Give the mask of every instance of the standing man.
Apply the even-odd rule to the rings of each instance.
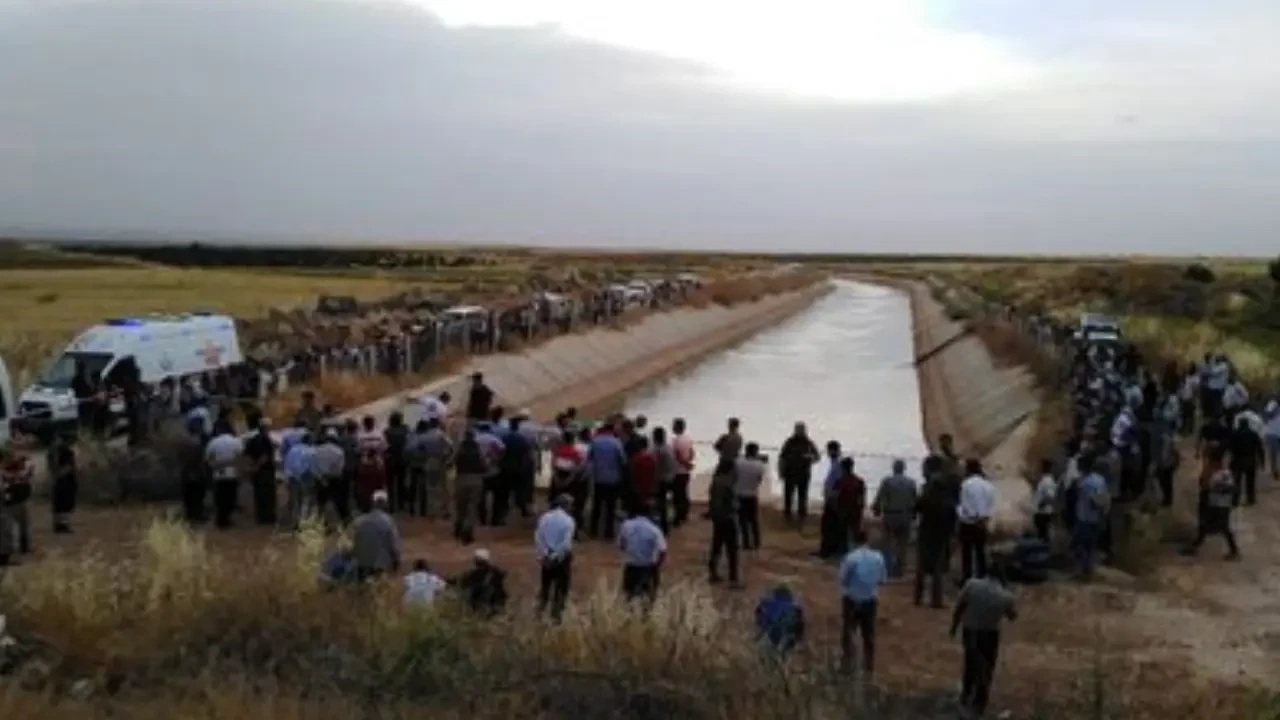
[[[1261,436],[1250,424],[1249,418],[1238,412],[1235,422],[1235,426],[1228,442],[1230,458],[1229,464],[1235,486],[1234,506],[1239,507],[1242,501],[1245,506],[1256,505],[1256,481],[1259,470],[1265,463],[1265,450]]]
[[[535,547],[541,568],[541,576],[537,611],[540,617],[550,604],[552,619],[557,622],[561,619],[571,585],[573,540],[576,532],[576,523],[566,510],[572,501],[567,495],[557,495],[552,502],[552,508],[538,519],[534,536]]]
[[[785,440],[780,450],[778,460],[778,470],[784,485],[784,517],[790,523],[793,519],[793,503],[795,511],[794,517],[802,527],[808,515],[808,493],[811,480],[812,466],[820,459],[820,455],[812,439],[808,436],[805,422],[796,422],[792,435]]]
[[[439,421],[443,427],[449,420],[451,395],[446,391],[436,396],[428,396],[421,400],[421,419],[429,421],[434,418]]]
[[[304,431],[289,445],[284,458],[284,474],[287,487],[290,521],[295,530],[299,527],[303,518],[309,511],[312,501],[311,497],[314,487],[314,461],[315,451],[312,438]]]
[[[23,456],[13,453],[6,456],[6,449],[0,446],[0,549],[0,566],[6,565],[13,555],[26,555],[33,551],[31,540],[30,519],[27,504],[32,493],[33,466]],[[13,543],[13,547],[5,548],[9,543]]]
[[[423,455],[422,477],[416,498],[419,514],[428,517],[450,518],[450,500],[448,496],[447,470],[454,454],[454,447],[440,419],[430,418],[426,422],[425,430],[420,439],[420,450]]]
[[[392,514],[400,512],[410,505],[412,498],[407,489],[407,475],[406,448],[410,430],[405,424],[403,414],[397,410],[390,414],[387,426],[383,434],[385,443],[384,458]]]
[[[199,419],[187,419],[187,431],[181,439],[178,450],[179,471],[181,480],[184,514],[186,521],[193,525],[205,522],[205,499],[208,489],[208,475],[204,455],[203,421]],[[54,473],[54,468],[51,464],[49,472]]]
[[[228,421],[220,419],[215,426],[215,436],[205,448],[205,459],[211,471],[214,486],[215,522],[219,529],[229,529],[232,524],[232,516],[236,508],[239,478],[239,466],[244,450],[244,443],[234,433]]]
[[[665,536],[650,517],[651,508],[643,502],[634,507],[631,517],[621,525],[618,537],[618,545],[624,556],[624,562],[622,586],[625,598],[629,601],[640,599],[647,605],[651,605],[656,599],[660,581],[660,568],[666,557],[667,547]]]
[[[710,583],[715,584],[722,582],[718,569],[720,556],[723,551],[727,556],[730,584],[731,589],[740,589],[738,536],[736,498],[735,492],[737,463],[733,459],[722,457],[714,471],[708,494],[708,511],[712,525],[712,533],[709,566]]]
[[[258,525],[274,527],[277,521],[277,487],[275,454],[276,447],[270,433],[270,419],[263,417],[257,417],[254,423],[255,431],[245,444],[245,456],[249,461],[255,513],[255,520]]]
[[[740,431],[740,419],[730,417],[727,422],[727,431],[716,440],[714,447],[720,457],[735,460],[741,455],[744,445],[744,441]]]
[[[888,550],[888,572],[890,578],[902,578],[905,571],[905,562],[919,497],[917,482],[905,474],[905,462],[897,458],[893,463],[893,473],[882,480],[873,503],[873,512],[883,523],[885,545]]]
[[[525,488],[526,484],[532,485],[531,448],[527,438],[521,431],[521,419],[518,415],[509,419],[507,431],[500,437],[505,447],[500,465],[501,471],[494,504],[492,523],[495,527],[505,525],[506,517],[513,500],[523,516],[527,517],[531,512],[531,492],[526,496]]]
[[[489,420],[494,393],[484,382],[484,378],[482,372],[475,372],[472,376],[472,383],[469,393],[466,417],[469,424],[483,423]]]
[[[497,422],[480,422],[473,425],[476,441],[486,461],[487,473],[484,477],[478,510],[478,519],[481,525],[488,525],[496,516],[501,495],[502,465],[506,449],[505,444],[499,435],[500,429]]]
[[[1229,550],[1226,560],[1238,560],[1240,556],[1239,549],[1231,528],[1231,515],[1238,492],[1230,471],[1223,466],[1222,448],[1212,448],[1207,459],[1205,476],[1202,480],[1203,505],[1198,533],[1193,543],[1182,551],[1183,555],[1194,556],[1210,534],[1221,534],[1226,542]]]
[[[829,466],[823,484],[823,512],[821,518],[821,533],[820,546],[816,556],[826,559],[841,556],[842,548],[839,541],[841,530],[841,524],[838,507],[838,490],[843,473],[840,456],[841,448],[837,441],[832,440],[825,444]]]
[[[673,447],[678,467],[673,483],[673,509],[674,513],[672,526],[678,528],[687,521],[691,505],[689,491],[690,482],[695,465],[695,448],[692,439],[687,433],[686,423],[683,418],[674,418],[672,429],[674,434]]]
[[[1033,489],[1034,523],[1038,537],[1046,543],[1050,542],[1050,531],[1053,519],[1056,515],[1057,499],[1057,482],[1053,472],[1053,461],[1048,458],[1042,458],[1040,469],[1040,477]]]
[[[345,483],[345,453],[336,429],[330,427],[324,431],[323,437],[315,447],[313,461],[315,483],[316,511],[322,520],[325,518],[326,506],[331,503],[338,521],[344,526],[350,521],[350,499],[352,491]]]
[[[468,545],[474,541],[474,527],[483,499],[485,479],[489,472],[490,465],[477,438],[475,430],[468,428],[464,432],[453,460],[455,470],[454,515],[454,537],[460,544]]]
[[[917,606],[922,604],[926,577],[930,582],[931,608],[943,608],[943,577],[946,571],[945,556],[950,545],[950,538],[955,534],[957,515],[957,503],[953,489],[941,475],[941,460],[935,456],[926,460],[924,466],[926,481],[917,509],[919,520],[919,531],[914,601]]]
[[[876,622],[878,610],[878,590],[887,580],[887,569],[883,555],[869,546],[866,533],[858,529],[854,536],[854,549],[845,556],[841,563],[838,573],[842,596],[842,620],[841,635],[842,667],[846,670],[852,670],[855,664],[852,644],[853,634],[861,634],[864,677],[870,678],[874,672]]]
[[[1082,475],[1077,482],[1075,521],[1072,531],[1071,545],[1080,578],[1086,580],[1092,579],[1096,555],[1103,528],[1107,523],[1111,496],[1106,479],[1096,471],[1094,458],[1090,455],[1083,455],[1077,463]]]
[[[991,577],[971,578],[963,586],[953,613],[950,635],[953,639],[958,629],[963,628],[964,661],[961,700],[962,705],[976,717],[981,717],[987,707],[1000,644],[1000,625],[1003,620],[1016,620],[1017,615],[1013,595],[1005,588],[1003,568],[996,565]]]
[[[592,440],[588,450],[587,469],[593,485],[591,516],[589,532],[594,537],[603,537],[608,540],[614,539],[616,515],[620,489],[626,479],[627,469],[627,458],[622,443],[608,426],[601,428]]]
[[[967,580],[973,576],[984,577],[987,570],[986,547],[990,523],[995,511],[996,497],[995,486],[985,477],[980,461],[971,458],[965,465],[966,478],[960,487],[960,500],[957,511],[959,523],[959,536],[961,551],[962,579]]]
[[[746,550],[760,549],[761,541],[759,514],[759,493],[767,471],[767,464],[760,456],[758,444],[753,442],[746,445],[744,456],[737,460],[737,477],[735,485],[735,492],[738,508],[738,522],[741,533],[741,549]]]
[[[651,451],[655,457],[658,487],[657,500],[655,510],[659,525],[664,535],[670,531],[671,500],[676,476],[680,469],[676,454],[672,445],[668,440],[665,429],[660,426],[653,428]]]
[[[1280,396],[1270,400],[1265,407],[1263,412],[1264,422],[1264,439],[1267,450],[1268,462],[1273,480],[1280,480]]]

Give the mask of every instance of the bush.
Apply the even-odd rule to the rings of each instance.
[[[1210,284],[1214,282],[1216,277],[1213,271],[1208,267],[1198,262],[1187,267],[1184,271],[1184,276],[1191,281],[1203,284]]]

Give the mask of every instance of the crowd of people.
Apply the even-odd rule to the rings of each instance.
[[[1066,375],[1074,403],[1072,430],[1061,457],[1045,458],[1032,482],[1033,523],[1010,551],[993,552],[989,544],[999,492],[977,458],[962,458],[945,434],[914,477],[900,459],[873,492],[840,442],[831,440],[820,451],[803,422],[781,443],[773,465],[733,417],[711,446],[715,461],[705,493],[710,535],[706,568],[709,583],[745,588],[740,553],[761,548],[760,498],[776,471],[783,497],[783,517],[795,528],[808,523],[811,477],[825,455],[829,469],[821,479],[818,557],[833,562],[842,605],[840,644],[845,664],[873,673],[881,587],[914,567],[914,603],[941,610],[952,595],[952,634],[960,633],[964,649],[963,702],[974,715],[985,711],[999,650],[1001,625],[1017,616],[1008,581],[1043,582],[1055,547],[1066,545],[1078,579],[1087,581],[1115,549],[1114,515],[1154,493],[1171,506],[1183,447],[1189,445],[1200,464],[1199,535],[1184,551],[1192,555],[1211,534],[1223,535],[1232,558],[1240,556],[1230,525],[1233,509],[1256,502],[1258,477],[1266,468],[1278,479],[1280,403],[1253,401],[1226,358],[1216,354],[1189,368],[1166,367],[1154,374],[1133,345],[1071,343]],[[516,514],[533,519],[533,544],[540,567],[537,612],[560,620],[572,595],[575,545],[599,541],[617,544],[624,597],[647,608],[658,598],[670,537],[691,521],[697,447],[684,420],[653,428],[646,417],[617,415],[589,423],[570,407],[546,424],[501,407],[479,373],[461,409],[447,393],[421,400],[420,420],[410,426],[398,411],[381,427],[373,417],[337,422],[308,394],[292,426],[276,434],[261,415],[248,416],[246,432],[236,431],[231,414],[199,402],[187,409],[187,436],[178,460],[185,518],[195,524],[207,522],[207,496],[212,495],[212,524],[232,527],[244,484],[252,488],[252,521],[264,526],[295,528],[309,518],[347,529],[345,542],[323,567],[324,581],[338,585],[403,575],[406,604],[429,607],[444,591],[455,592],[478,614],[499,614],[507,605],[506,573],[484,547],[474,550],[474,566],[459,577],[445,579],[420,558],[408,568],[396,516],[405,514],[450,521],[456,542],[472,546],[481,526],[502,527]],[[796,592],[784,585],[770,588],[755,609],[759,636],[766,646],[784,655],[805,642],[805,614]],[[14,464],[4,474],[6,517],[18,546],[0,548],[2,562],[31,550],[26,505],[31,490]],[[51,450],[56,526],[67,532],[74,503],[75,449],[61,441]],[[1028,322],[1038,337],[1059,337],[1043,333],[1039,320]],[[545,510],[539,510],[538,486],[546,486]]]

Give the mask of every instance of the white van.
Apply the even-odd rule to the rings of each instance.
[[[75,390],[78,376],[102,380],[111,386],[114,372],[127,357],[136,363],[142,384],[154,385],[166,379],[180,379],[242,364],[243,359],[233,318],[223,315],[194,314],[178,316],[114,319],[93,327],[79,335],[20,398],[16,425],[24,433],[43,434],[51,424],[56,428],[76,425],[79,417],[79,405]]]
[[[3,359],[0,357],[0,449],[7,447],[10,441],[11,431],[10,424],[17,409],[16,399],[13,393],[11,379]]]

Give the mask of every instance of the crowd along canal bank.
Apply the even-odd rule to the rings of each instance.
[[[961,453],[981,457],[1000,490],[997,525],[1012,532],[1026,524],[1030,493],[1020,461],[1038,401],[1028,372],[999,367],[981,341],[950,319],[924,283],[861,277],[819,283],[807,289],[730,307],[714,306],[652,315],[623,330],[598,330],[556,339],[520,354],[488,356],[415,392],[416,396],[449,391],[459,404],[465,400],[471,372],[481,371],[504,407],[530,409],[536,419],[547,421],[566,407],[575,406],[586,416],[620,408],[667,427],[675,417],[684,417],[699,446],[700,480],[693,483],[697,498],[715,457],[709,444],[724,430],[727,417],[740,418],[746,439],[760,443],[771,460],[796,421],[806,422],[816,443],[837,439],[872,485],[889,472],[894,459],[904,459],[914,475],[942,432],[952,434]],[[398,395],[349,412],[382,418],[400,408],[411,422],[418,416],[414,405]],[[825,461],[815,469],[815,479],[826,474]],[[780,489],[774,486],[773,501],[780,501]]]

